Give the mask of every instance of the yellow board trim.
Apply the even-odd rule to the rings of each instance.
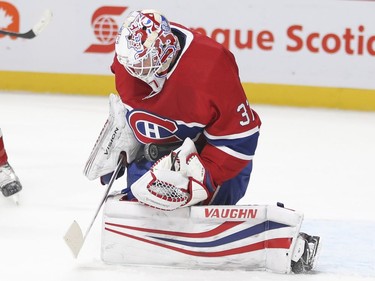
[[[276,105],[285,105],[305,107],[318,107],[344,109],[358,110],[375,111],[375,90],[341,88],[306,86],[283,85],[271,84],[265,84],[243,83],[243,86],[248,97],[251,103],[269,104]]]
[[[358,110],[375,111],[375,90],[340,88],[272,84],[252,83],[243,83],[244,89],[251,103],[277,105],[308,107],[319,107]],[[115,88],[114,77],[110,75],[71,74],[55,73],[24,72],[8,71],[0,71],[0,90],[11,91],[20,91],[46,93],[53,93],[106,96],[111,92],[116,92]]]
[[[76,74],[52,73],[24,72],[0,71],[0,90],[33,92],[50,93],[77,94],[84,95],[101,95],[105,96],[112,92],[116,92],[115,87],[114,76],[110,75],[98,75]]]

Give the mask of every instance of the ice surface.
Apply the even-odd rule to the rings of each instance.
[[[77,220],[83,229],[87,228],[105,189],[97,182],[90,182],[82,174],[83,168],[92,147],[106,119],[108,111],[108,98],[96,97],[1,92],[0,97],[0,122],[10,162],[20,178],[24,187],[20,197],[20,205],[16,206],[12,200],[0,197],[0,280],[8,281],[17,280],[64,280],[68,281],[137,280],[221,281],[234,280],[277,280],[328,281],[375,280],[375,212],[374,197],[375,179],[374,175],[375,157],[375,112],[363,112],[254,105],[255,110],[260,114],[263,123],[250,186],[240,204],[276,204],[279,200],[288,207],[305,212],[304,231],[323,237],[323,246],[317,270],[314,274],[300,276],[275,274],[263,272],[198,270],[118,266],[104,264],[100,259],[100,214],[92,229],[77,261],[75,260],[63,240],[63,236],[73,220]],[[122,188],[116,183],[114,189]]]

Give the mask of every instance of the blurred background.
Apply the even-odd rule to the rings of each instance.
[[[114,42],[117,31],[124,18],[133,10],[151,8],[161,11],[170,20],[198,30],[221,43],[233,52],[237,60],[244,87],[251,103],[367,110],[375,110],[375,20],[373,16],[375,5],[374,1],[272,0],[241,0],[229,2],[218,2],[213,0],[197,1],[173,1],[163,0],[151,2],[143,0],[111,1],[98,0],[82,1],[68,0],[64,1],[42,0],[26,1],[25,0],[0,1],[0,29],[23,33],[31,29],[40,19],[47,8],[53,12],[52,21],[41,34],[31,40],[12,37],[0,34],[0,90],[15,90],[39,92],[96,95],[107,95],[115,89],[110,69],[114,54]]]

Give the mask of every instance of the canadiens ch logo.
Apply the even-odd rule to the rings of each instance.
[[[164,118],[142,111],[132,111],[129,116],[129,123],[134,132],[137,139],[142,143],[162,143],[177,142],[182,140],[174,134],[178,131],[178,127],[175,121]]]

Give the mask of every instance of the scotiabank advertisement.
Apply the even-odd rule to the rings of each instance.
[[[93,0],[76,1],[72,0],[58,1],[51,0],[17,1],[0,1],[0,30],[25,33],[37,24],[46,8],[50,9],[53,14],[52,20],[41,33],[32,39],[18,38],[10,35],[0,34],[0,71],[22,71],[111,75],[109,68],[114,55],[114,42],[117,31],[123,20],[131,11],[141,9],[155,9],[160,11],[171,21],[196,29],[224,45],[233,52],[239,65],[241,78],[244,82],[335,87],[342,88],[375,89],[375,2],[370,1],[276,0],[263,1],[248,0],[226,1],[203,0],[177,1],[161,0],[155,1],[129,0],[115,1]]]

